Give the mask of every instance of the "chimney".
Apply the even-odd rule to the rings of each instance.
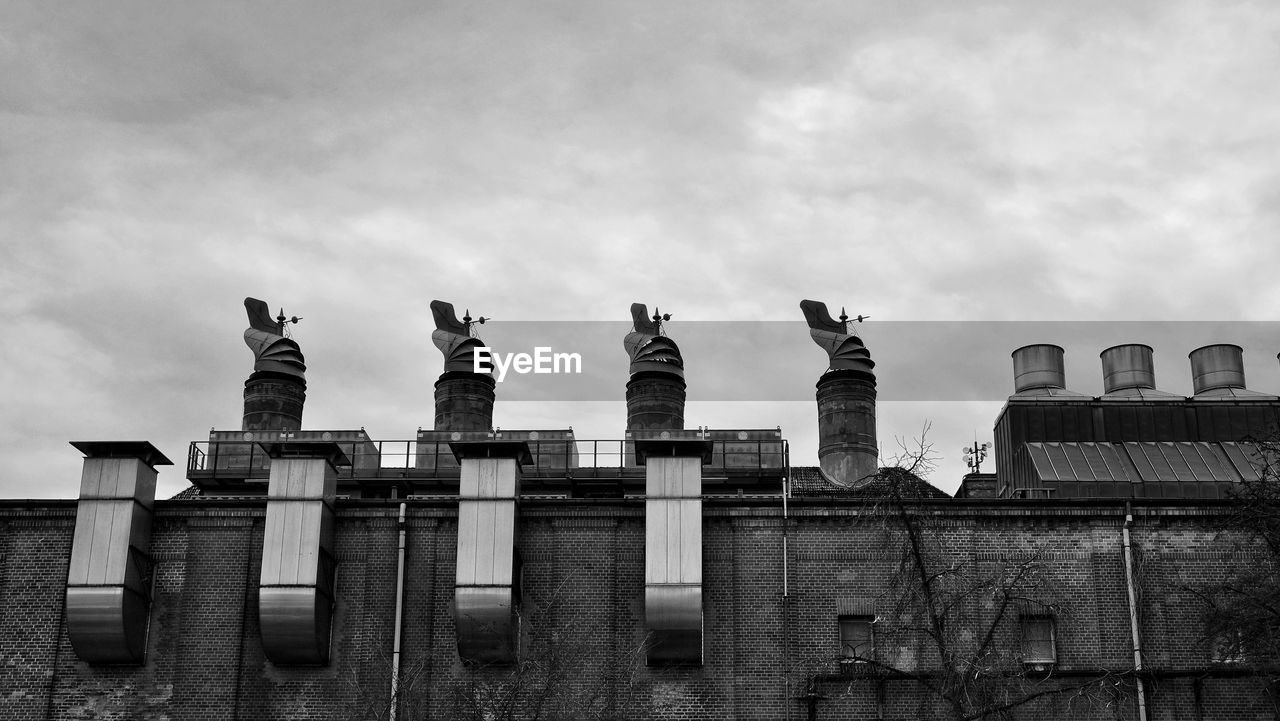
[[[434,431],[490,431],[492,427],[496,382],[490,374],[475,372],[475,350],[484,345],[480,339],[471,336],[472,319],[468,311],[464,312],[463,320],[459,322],[452,304],[439,300],[432,300],[431,307],[436,328],[432,335],[433,343],[443,352],[445,361],[444,370],[435,383],[435,402]],[[486,319],[480,318],[474,321],[483,324]]]
[[[1192,351],[1189,356],[1192,372],[1194,394],[1198,395],[1208,391],[1219,389],[1245,389],[1242,347],[1230,344],[1218,344],[1205,346]]]
[[[1101,352],[1104,379],[1104,393],[1109,394],[1131,389],[1155,389],[1154,367],[1151,347],[1141,344],[1126,344],[1111,347]]]
[[[838,321],[831,318],[824,303],[804,299],[800,305],[808,323],[812,339],[829,354],[829,367],[816,384],[816,396],[818,411],[819,446],[818,455],[822,471],[835,482],[852,487],[863,485],[879,471],[876,423],[876,379],[873,371],[874,361],[858,336],[849,330],[846,316],[843,312]]]
[[[1012,354],[1014,373],[1015,394],[1041,389],[1065,389],[1064,349],[1056,345],[1048,344],[1034,344],[1015,349]]]
[[[627,431],[684,429],[685,384],[683,371],[683,360],[678,347],[674,341],[662,334],[661,324],[671,316],[661,314],[655,306],[655,315],[649,317],[646,304],[632,303],[633,330],[624,339],[624,347],[630,358],[630,378],[626,387]]]
[[[243,431],[270,430],[300,430],[306,387],[304,358],[297,343],[283,334],[287,321],[282,312],[273,320],[266,302],[252,298],[244,299],[250,327],[244,331],[244,340],[255,356],[254,371],[245,382],[242,427]]]

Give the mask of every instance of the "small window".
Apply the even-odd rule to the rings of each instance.
[[[1243,632],[1238,629],[1222,631],[1210,638],[1211,648],[1211,660],[1216,663],[1230,664],[1243,663],[1246,658],[1244,650],[1245,638]]]
[[[1024,663],[1041,664],[1050,664],[1056,662],[1056,632],[1054,619],[1050,617],[1039,616],[1021,617],[1022,645],[1023,659]]]
[[[840,634],[841,656],[842,662],[860,662],[874,659],[874,616],[842,616],[839,621],[840,627]]]

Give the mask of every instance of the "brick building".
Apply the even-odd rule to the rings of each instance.
[[[968,475],[954,499],[907,472],[876,468],[874,363],[860,341],[818,303],[802,303],[814,339],[832,358],[817,384],[820,458],[794,464],[780,430],[684,430],[683,357],[642,305],[633,308],[627,431],[614,441],[582,441],[567,430],[491,431],[494,381],[471,366],[477,339],[446,303],[433,304],[446,369],[437,382],[435,424],[411,441],[377,441],[360,431],[301,430],[305,385],[301,351],[261,309],[247,300],[256,365],[246,385],[243,427],[192,444],[186,463],[192,488],[172,499],[154,500],[155,466],[170,462],[147,442],[77,442],[86,459],[79,500],[0,502],[0,715],[6,719],[209,719],[562,718],[885,719],[958,718],[976,709],[1009,718],[1184,719],[1276,718],[1275,698],[1262,678],[1207,637],[1196,589],[1254,557],[1219,532],[1231,486],[1257,472],[1241,439],[1276,424],[1280,398],[1245,390],[1238,347],[1210,346],[1191,353],[1197,393],[1191,398],[1158,392],[1144,345],[1104,350],[1105,395],[1092,398],[1066,391],[1060,348],[1034,345],[1014,352],[1015,391],[996,423],[996,473]]]

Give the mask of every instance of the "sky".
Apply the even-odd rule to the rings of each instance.
[[[160,497],[182,490],[188,442],[239,427],[242,386],[254,359],[241,340],[246,295],[304,319],[290,328],[308,358],[307,429],[366,428],[375,439],[406,439],[433,421],[432,385],[442,366],[428,304],[438,298],[494,319],[481,337],[511,351],[549,327],[590,358],[592,379],[618,379],[563,398],[535,385],[499,386],[495,424],[506,428],[574,428],[578,438],[620,438],[625,425],[623,336],[633,301],[674,314],[666,329],[684,350],[690,383],[687,426],[782,428],[797,466],[816,463],[816,416],[811,390],[827,359],[808,338],[797,303],[807,297],[871,317],[859,327],[880,374],[879,436],[886,456],[927,432],[939,456],[933,483],[951,491],[964,471],[960,446],[985,439],[1013,383],[1009,351],[1031,341],[1063,345],[1072,390],[1101,393],[1098,351],[1117,342],[1152,344],[1159,387],[1189,394],[1188,351],[1210,342],[1240,343],[1251,388],[1279,391],[1280,148],[1280,3],[1221,0],[1030,2],[492,2],[54,3],[11,0],[0,6],[0,384],[0,497],[75,497],[81,460],[67,440],[149,440],[178,465],[160,470]],[[757,327],[770,329],[759,345],[739,343]]]

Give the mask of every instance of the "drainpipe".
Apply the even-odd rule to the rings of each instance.
[[[1126,502],[1125,510],[1126,514],[1125,521],[1122,531],[1124,559],[1132,644],[1138,708],[1138,721],[1148,721],[1145,699],[1145,684],[1141,675],[1143,667],[1134,576],[1134,569],[1130,530],[1133,523],[1133,517],[1130,504]]]
[[[403,617],[404,583],[405,579],[406,523],[406,503],[402,501],[399,505],[398,528],[397,573],[396,602],[390,693],[389,721],[396,721],[398,709],[399,679]]]
[[[790,665],[789,642],[789,606],[788,529],[789,525],[788,510],[788,501],[790,490],[790,472],[783,479],[782,507],[783,513],[782,553],[782,574],[783,578],[782,601],[782,631],[784,662],[784,693],[783,700],[787,721],[790,721],[791,702],[789,681]]]

